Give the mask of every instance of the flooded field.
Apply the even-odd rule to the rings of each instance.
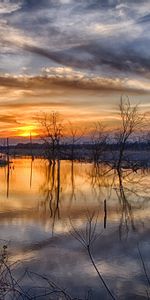
[[[33,295],[38,295],[38,299],[63,299],[68,296],[68,299],[108,299],[112,298],[97,272],[96,267],[115,299],[149,299],[150,291],[150,263],[149,259],[150,247],[150,174],[147,170],[134,172],[128,171],[119,175],[114,171],[103,165],[97,167],[92,164],[66,161],[59,161],[52,165],[41,159],[19,158],[13,160],[9,168],[5,167],[0,168],[0,239],[1,247],[7,243],[9,260],[16,263],[13,271],[16,279],[20,282],[22,288],[27,292]],[[45,278],[54,282],[65,291],[68,295],[57,295],[46,296],[47,282]],[[89,235],[90,229],[92,242],[90,250],[92,254],[93,263],[87,249],[89,245]],[[26,297],[22,299],[30,299]]]

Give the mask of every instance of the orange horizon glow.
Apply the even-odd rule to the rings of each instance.
[[[16,76],[4,76],[0,78],[1,83],[0,86],[0,105],[1,109],[0,118],[0,138],[4,138],[8,137],[13,138],[25,138],[29,139],[31,134],[33,138],[38,138],[42,131],[38,120],[41,113],[45,113],[49,115],[53,112],[57,112],[61,116],[60,120],[63,124],[65,136],[69,136],[71,129],[69,126],[69,121],[78,132],[86,130],[86,134],[90,132],[96,122],[101,122],[108,132],[116,131],[120,126],[120,116],[119,107],[122,82],[118,83],[120,87],[116,88],[116,80],[112,82],[103,78],[99,78],[99,86],[95,85],[91,85],[91,81],[81,80],[82,85],[75,85],[75,76],[74,69],[70,70],[67,79],[59,78],[40,77]],[[144,83],[143,93],[133,94],[130,91],[130,100],[133,105],[140,103],[139,110],[142,114],[150,111],[149,97],[147,83]],[[95,84],[97,83],[97,78],[94,79]],[[133,87],[136,82],[132,80]],[[108,91],[106,87],[106,81],[108,85]],[[56,69],[55,71],[60,72],[61,70]]]
[[[28,137],[32,136],[33,137],[37,137],[39,135],[37,131],[38,129],[36,126],[32,125],[26,125],[28,126],[23,126],[18,128],[18,132],[17,136],[20,137]]]
[[[103,122],[103,119],[100,118],[100,119],[93,120],[95,119],[89,121],[89,122],[85,120],[84,121],[72,122],[73,123],[66,122],[62,123],[64,128],[63,129],[63,135],[64,137],[68,137],[72,135],[72,130],[77,132],[76,133],[76,137],[84,132],[85,137],[86,136],[90,136],[94,129],[95,131],[95,126],[99,121],[103,126],[104,124],[104,132],[109,133],[115,133],[120,127],[120,118],[116,118],[116,122],[107,122]],[[34,138],[32,139],[37,139],[44,135],[46,134],[46,133],[45,129],[37,125],[33,124],[34,125],[28,125],[20,126],[3,131],[2,129],[0,132],[0,137],[5,139],[6,138],[24,138],[30,140],[28,139]],[[143,131],[147,131],[147,128],[144,128]],[[44,133],[45,130],[45,134]]]
[[[121,119],[119,111],[115,110],[108,111],[103,110],[100,112],[96,112],[82,111],[70,109],[65,111],[55,110],[51,110],[47,108],[46,114],[49,116],[53,112],[57,112],[60,117],[60,122],[63,126],[63,135],[68,138],[71,134],[71,130],[76,130],[77,135],[79,135],[83,132],[85,132],[85,135],[89,135],[94,129],[97,122],[100,122],[104,127],[104,131],[112,133],[112,132],[116,132],[121,125]],[[34,111],[33,115],[29,112],[25,112],[24,116],[18,114],[17,110],[16,113],[7,115],[2,115],[3,120],[0,125],[0,138],[23,138],[28,139],[32,136],[33,139],[39,138],[45,131],[38,120],[37,115]],[[44,113],[44,109],[39,116],[40,117]],[[143,129],[147,130],[147,127]]]

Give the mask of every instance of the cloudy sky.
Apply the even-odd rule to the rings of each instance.
[[[118,118],[117,105],[121,95],[129,95],[132,102],[140,104],[142,111],[150,111],[150,25],[150,0],[144,0],[37,0],[0,0],[0,136],[7,136],[26,135],[31,131],[36,132],[36,114],[43,111],[59,111],[66,119],[78,124],[86,125],[100,119],[110,127],[117,123]]]

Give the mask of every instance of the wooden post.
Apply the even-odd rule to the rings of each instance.
[[[107,223],[107,207],[106,198],[104,201],[104,229],[106,229]]]
[[[9,183],[10,175],[9,160],[9,138],[6,139],[7,151],[7,199],[9,196]]]

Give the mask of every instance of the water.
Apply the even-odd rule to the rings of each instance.
[[[16,278],[20,278],[26,268],[32,272],[32,279],[25,275],[20,282],[26,291],[30,287],[35,286],[38,294],[42,295],[41,288],[46,286],[45,280],[37,274],[43,275],[56,283],[63,288],[67,288],[67,292],[74,297],[85,299],[87,295],[93,299],[111,299],[98,276],[84,247],[75,237],[76,230],[85,235],[85,227],[89,216],[93,215],[93,225],[97,217],[96,233],[101,235],[92,246],[92,254],[95,262],[110,289],[117,299],[148,299],[149,286],[140,256],[141,253],[146,271],[150,278],[149,263],[150,243],[149,233],[150,209],[149,193],[150,189],[150,175],[148,171],[135,173],[128,171],[128,176],[119,178],[115,171],[109,171],[108,167],[102,166],[98,169],[91,164],[63,161],[50,166],[47,162],[41,159],[19,158],[12,160],[11,167],[0,168],[0,231],[1,245],[7,242],[9,260],[18,262],[14,270]],[[58,296],[53,299],[63,299]],[[38,299],[45,299],[41,295]]]

